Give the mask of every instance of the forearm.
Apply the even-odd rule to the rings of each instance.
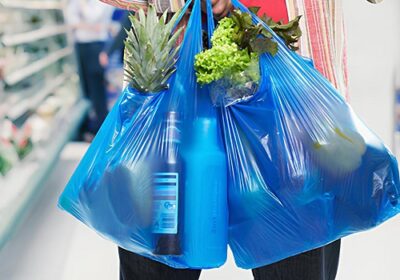
[[[148,0],[149,4],[153,4],[158,12],[163,12],[167,10],[171,12],[176,12],[180,10],[184,5],[185,4],[185,0]]]
[[[127,0],[100,0],[103,2],[114,6],[120,8],[133,11],[136,11],[141,8],[146,9],[149,4],[153,4],[156,8],[157,11],[161,13],[167,10],[173,12],[175,12],[179,10],[184,5],[185,1],[183,0],[135,0],[131,1]]]

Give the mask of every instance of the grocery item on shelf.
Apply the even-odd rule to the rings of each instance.
[[[19,222],[27,205],[33,202],[30,198],[43,183],[54,164],[63,147],[75,133],[88,107],[84,101],[78,102],[80,97],[75,60],[73,54],[73,43],[68,35],[69,27],[65,22],[63,14],[65,7],[61,0],[43,1],[8,1],[1,1],[0,10],[0,198],[0,207],[4,210],[1,217],[0,232],[0,249],[11,235],[8,234]],[[24,200],[17,199],[25,196]]]
[[[33,147],[33,143],[31,139],[31,127],[28,122],[22,129],[17,130],[17,132],[13,140],[13,143],[16,151],[20,160],[22,160],[32,151]]]
[[[0,177],[3,176],[7,175],[7,174],[12,168],[16,163],[18,160],[18,156],[14,148],[13,144],[4,140],[0,140]]]
[[[4,142],[8,143],[12,145],[17,155],[20,160],[24,159],[33,149],[33,144],[31,138],[31,127],[28,123],[23,126],[19,128],[13,123],[9,120],[4,120],[1,126],[0,138]]]
[[[80,96],[79,92],[77,89],[77,85],[79,81],[76,75],[72,75],[63,85],[63,86],[58,88],[55,93],[54,95],[58,98],[61,105],[62,106],[66,107],[70,107],[74,105],[79,100]]]
[[[61,101],[58,97],[54,96],[50,96],[38,107],[36,111],[39,116],[46,119],[50,118],[50,119],[54,117],[58,110],[60,110],[60,109],[62,105]]]
[[[15,148],[13,141],[13,132],[14,128],[11,122],[6,120],[0,121],[0,174],[4,176],[8,173],[11,169],[19,160],[18,154]]]

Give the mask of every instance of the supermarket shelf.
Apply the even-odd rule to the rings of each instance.
[[[14,46],[20,44],[27,43],[57,35],[65,33],[68,31],[68,25],[58,25],[60,26],[56,26],[42,27],[42,28],[27,32],[16,34],[5,35],[2,37],[2,41],[3,45],[8,46]]]
[[[21,116],[28,111],[37,108],[44,99],[56,89],[62,85],[67,79],[71,77],[72,73],[63,73],[57,77],[46,84],[44,86],[41,90],[30,98],[24,98],[13,104],[7,104],[7,107],[12,109],[8,111],[10,112],[5,112],[6,116],[12,120],[15,120]]]
[[[0,0],[0,5],[4,6],[6,8],[16,8],[25,9],[46,10],[57,10],[62,9],[62,3],[61,3],[57,1],[45,1],[47,0],[42,1],[34,0],[30,1],[26,0]]]
[[[9,85],[14,85],[26,78],[43,69],[52,64],[69,55],[73,53],[73,49],[71,47],[67,47],[60,50],[54,52],[43,58],[38,60],[23,68],[10,74],[6,75],[4,81]]]
[[[22,221],[29,208],[34,202],[36,197],[40,192],[43,185],[49,174],[52,170],[63,148],[66,144],[74,135],[89,107],[88,103],[82,100],[69,110],[64,113],[62,119],[54,125],[57,127],[56,132],[48,145],[38,147],[19,165],[14,167],[1,183],[0,190],[0,250],[13,235]]]

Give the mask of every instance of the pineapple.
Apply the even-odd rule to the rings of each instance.
[[[153,93],[168,89],[168,80],[175,71],[175,66],[180,46],[176,45],[183,28],[179,28],[173,33],[174,29],[179,13],[175,13],[171,20],[167,22],[167,11],[159,18],[153,5],[150,5],[147,10],[147,15],[141,8],[138,12],[138,17],[132,14],[130,17],[132,28],[127,32],[128,36],[125,42],[124,68],[126,81],[134,88],[139,91],[145,93]]]

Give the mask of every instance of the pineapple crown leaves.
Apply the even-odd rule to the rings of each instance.
[[[141,92],[158,92],[168,88],[167,82],[171,76],[175,71],[175,66],[180,46],[177,45],[177,41],[184,28],[179,28],[174,32],[175,25],[179,15],[177,12],[167,23],[167,11],[158,17],[154,6],[150,5],[147,10],[147,15],[141,8],[136,15],[130,15],[131,29],[126,31],[128,36],[125,42],[125,79],[129,82],[131,86]]]

